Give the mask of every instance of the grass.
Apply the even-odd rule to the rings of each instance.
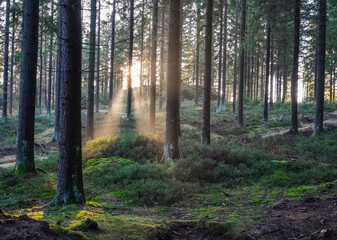
[[[188,91],[188,95],[182,103],[181,121],[184,125],[180,142],[181,158],[168,166],[161,162],[163,141],[163,136],[140,133],[136,133],[134,120],[127,122],[122,120],[122,130],[120,134],[109,138],[102,138],[89,142],[83,148],[83,174],[87,204],[82,206],[70,205],[51,209],[47,214],[31,207],[46,205],[55,195],[58,164],[58,153],[51,151],[39,154],[36,161],[37,168],[41,170],[37,176],[19,177],[6,170],[0,170],[0,208],[15,213],[24,212],[54,224],[59,223],[64,229],[70,229],[88,218],[98,222],[98,231],[83,233],[90,239],[146,239],[159,230],[166,232],[172,218],[176,218],[180,221],[190,221],[196,226],[206,229],[225,229],[225,235],[231,239],[243,238],[248,230],[263,221],[262,210],[278,204],[282,198],[300,201],[311,194],[321,194],[322,198],[333,195],[332,191],[336,188],[334,181],[337,179],[336,160],[337,146],[335,142],[337,131],[330,131],[323,135],[311,137],[304,134],[296,136],[284,135],[260,136],[271,131],[285,130],[289,127],[278,119],[283,115],[290,115],[290,104],[275,103],[268,124],[262,121],[262,102],[248,100],[245,106],[245,128],[238,128],[236,124],[237,116],[230,113],[231,106],[227,103],[227,112],[223,113],[212,112],[211,128],[212,132],[212,145],[206,146],[201,145],[201,120],[202,108],[194,104]],[[17,118],[11,117],[6,125],[0,125],[1,145],[15,146]],[[36,135],[38,140],[46,141],[46,131],[53,128],[53,117],[39,116],[36,122]],[[299,111],[312,117],[314,110],[313,104],[299,104]],[[164,124],[164,114],[159,114],[157,123]],[[333,106],[327,104],[325,109],[327,113],[335,110]],[[216,102],[212,101],[212,109],[215,109]],[[105,115],[99,115],[97,119],[103,119]]]

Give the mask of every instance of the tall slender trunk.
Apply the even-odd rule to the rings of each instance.
[[[81,4],[81,0],[60,0],[61,37],[62,37],[61,43],[62,61],[61,59],[60,110],[60,127],[59,150],[59,167],[57,189],[55,197],[50,205],[58,205],[74,203],[83,204],[85,201],[82,176],[81,127],[81,79],[82,49]]]
[[[222,86],[221,82],[222,74],[222,58],[223,50],[222,52],[223,44],[223,0],[220,0],[220,7],[219,5],[220,11],[220,30],[219,49],[218,76],[218,83],[217,102],[217,110],[215,111],[220,112],[221,110],[221,103],[222,97],[221,92]]]
[[[56,67],[55,86],[55,117],[54,132],[52,141],[58,141],[59,137],[59,128],[60,110],[60,82],[61,84],[60,75],[60,66],[62,57],[61,54],[61,40],[59,36],[57,39],[57,52]],[[61,31],[61,27],[60,12],[58,15],[58,33],[60,37],[62,35]]]
[[[34,155],[34,126],[35,122],[36,80],[37,68],[38,46],[39,7],[39,0],[24,0],[24,5],[25,9],[23,17],[22,54],[21,64],[20,91],[19,116],[17,142],[17,155],[15,169],[15,173],[22,174],[30,172],[35,172]]]
[[[223,49],[224,47],[223,56],[223,73],[222,90],[222,94],[221,105],[223,106],[223,110],[225,110],[226,91],[227,77],[227,27],[228,9],[228,5],[227,0],[225,0],[224,4],[225,8],[224,21],[224,44]]]
[[[112,23],[111,32],[111,37],[110,62],[110,67],[109,86],[109,110],[111,110],[113,98],[114,84],[114,63],[115,43],[115,25],[116,7],[116,0],[113,0],[113,7],[111,19]]]
[[[95,52],[96,44],[95,46],[96,40],[96,0],[91,0],[91,7],[90,24],[89,55],[89,66],[88,87],[88,95],[87,116],[87,140],[89,141],[94,139],[94,89],[95,67]]]
[[[273,105],[274,89],[274,33],[272,33],[271,36],[271,61],[270,65],[271,70],[270,71],[270,91],[269,108],[272,109],[273,109]]]
[[[51,113],[51,99],[52,81],[52,75],[53,57],[53,33],[51,33],[50,40],[49,48],[50,48],[49,62],[49,66],[48,87],[48,92],[47,109],[47,115],[50,115]],[[52,21],[53,21],[54,15],[54,1],[52,1],[51,16]]]
[[[197,1],[197,20],[196,39],[196,66],[195,70],[196,72],[195,76],[196,78],[195,83],[196,81],[195,90],[194,104],[197,105],[198,105],[199,101],[199,85],[200,79],[199,81],[200,71],[200,65],[199,61],[200,57],[200,27],[201,29],[200,23],[200,19],[201,11]]]
[[[177,60],[180,54],[179,52],[180,40],[180,15],[181,7],[180,0],[170,0],[170,14],[169,23],[168,46],[167,76],[167,85],[166,92],[167,90],[166,109],[166,118],[165,141],[163,159],[166,163],[170,163],[175,159],[179,159],[179,152],[178,139],[179,135],[178,130],[179,119],[177,114],[179,107],[179,97],[180,65]]]
[[[132,93],[132,70],[133,52],[134,32],[134,0],[130,0],[130,32],[129,51],[129,64],[128,83],[127,102],[127,118],[128,120],[131,119],[131,115]]]
[[[236,95],[237,77],[237,54],[238,36],[238,26],[239,8],[239,2],[240,1],[236,0],[236,9],[235,24],[235,28],[234,53],[234,70],[233,87],[233,113],[237,112],[236,111]]]
[[[210,138],[210,108],[211,100],[210,96],[211,92],[211,80],[212,76],[211,72],[212,64],[212,33],[213,11],[213,0],[207,0],[206,7],[206,11],[205,44],[205,62],[204,85],[203,108],[203,113],[202,136],[202,144],[210,144],[211,139]]]
[[[142,108],[143,97],[144,79],[143,81],[144,65],[144,26],[145,20],[144,16],[145,0],[142,1],[141,20],[141,34],[140,53],[140,74],[139,79],[140,83],[139,92],[139,108]]]
[[[317,85],[316,108],[315,119],[314,130],[314,134],[323,132],[323,124],[324,102],[324,96],[325,74],[325,61],[326,39],[326,0],[319,0],[319,34],[318,43],[319,41],[318,54]]]
[[[43,53],[42,55],[43,49],[43,37],[42,30],[43,32],[43,28],[41,25],[40,32],[40,47],[39,56],[40,60],[39,73],[39,96],[38,109],[38,113],[41,114],[42,114],[42,92],[43,90],[42,86],[43,78]],[[41,18],[43,18],[43,11],[42,9]]]
[[[288,73],[287,56],[287,40],[285,39],[283,62],[283,90],[282,99],[282,103],[286,103],[285,102],[287,91],[287,77]]]
[[[255,99],[259,99],[258,92],[259,94],[259,75],[260,65],[259,67],[260,63],[260,52],[258,56],[257,55],[257,60],[256,75],[256,80],[255,95]]]
[[[165,9],[166,11],[165,5],[166,4],[162,3],[162,13],[161,32],[161,44],[160,49],[161,47],[160,54],[160,75],[159,94],[159,111],[162,111],[163,101],[164,96],[163,92],[164,84],[164,64],[165,46]]]
[[[241,45],[240,64],[240,75],[238,101],[239,101],[238,112],[238,124],[241,128],[243,125],[243,108],[244,80],[245,52],[244,44],[245,40],[246,22],[246,0],[242,0],[242,12],[241,31],[241,41],[240,39]]]
[[[14,63],[15,37],[15,30],[16,13],[17,12],[13,11],[12,22],[12,31],[11,48],[11,61],[10,78],[10,93],[9,110],[9,114],[12,115],[13,111],[13,92],[14,78],[13,80],[14,74]],[[15,1],[13,1],[13,6],[15,3]]]
[[[293,70],[291,86],[291,91],[292,109],[291,120],[290,133],[297,134],[298,132],[298,117],[297,115],[298,111],[297,107],[298,97],[298,72],[299,62],[300,40],[300,16],[301,4],[301,0],[296,0],[295,3],[295,12],[294,41],[294,45],[293,66]]]
[[[101,28],[100,29],[101,21],[100,16],[101,4],[101,0],[98,0],[98,21],[97,42],[97,60],[96,64],[97,64],[96,68],[97,73],[96,78],[96,110],[97,114],[99,112],[99,108],[100,90],[100,42],[101,32],[100,34]]]
[[[266,78],[265,82],[265,86],[264,107],[264,115],[263,117],[264,121],[268,121],[268,99],[269,81],[269,75],[270,57],[270,53],[271,35],[270,21],[268,18],[268,21],[267,26],[268,24],[267,31],[267,48],[266,67],[266,71],[265,78]]]
[[[264,99],[264,54],[262,54],[262,58],[261,63],[262,67],[261,65],[261,86],[260,91],[261,89],[260,94],[260,98],[263,99]]]
[[[2,114],[2,123],[6,123],[7,121],[7,112],[8,88],[8,77],[9,49],[9,24],[10,18],[9,20],[10,14],[10,0],[6,0],[6,18],[5,31],[4,58],[4,70],[3,93],[3,100],[2,105],[3,103]]]
[[[154,0],[153,9],[152,30],[152,36],[151,57],[151,84],[150,105],[150,131],[153,132],[155,131],[155,119],[156,91],[156,76],[157,70],[156,72],[157,54],[157,47],[158,17],[158,0]]]

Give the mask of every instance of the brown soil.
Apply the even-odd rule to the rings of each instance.
[[[47,222],[34,220],[25,215],[18,217],[13,217],[8,215],[4,213],[0,210],[0,239],[7,240],[33,240],[31,239],[38,240],[57,240],[62,238],[57,236],[49,229],[49,225]]]
[[[319,239],[333,240],[337,238],[337,198],[332,198],[321,200],[315,197],[308,197],[303,201],[292,201],[286,200],[272,208],[268,209],[264,212],[265,221],[258,226],[254,231],[256,233],[254,239],[312,239],[310,240]]]

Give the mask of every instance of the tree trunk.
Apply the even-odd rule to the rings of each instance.
[[[196,78],[195,83],[196,81],[195,90],[194,104],[197,105],[198,105],[199,101],[199,85],[200,79],[199,81],[200,71],[200,65],[199,61],[200,57],[200,27],[201,29],[200,22],[200,18],[201,12],[199,4],[199,1],[197,1],[197,18],[196,41],[196,70],[195,68],[196,73],[195,76]]]
[[[25,9],[23,19],[22,51],[21,70],[19,116],[17,142],[17,155],[15,168],[15,172],[19,174],[35,172],[34,155],[34,134],[35,112],[37,63],[38,51],[38,37],[39,15],[39,0],[24,0],[24,5]]]
[[[314,134],[321,133],[323,132],[323,123],[324,101],[324,96],[325,74],[325,62],[326,40],[326,0],[319,0],[319,36],[318,40],[319,44],[318,51],[317,86],[316,107],[315,119]]]
[[[210,144],[210,120],[211,88],[211,82],[212,74],[211,76],[212,68],[212,33],[213,11],[213,0],[207,0],[206,8],[206,12],[205,43],[205,62],[204,85],[203,108],[203,114],[202,137],[202,144]]]
[[[116,7],[116,0],[113,0],[113,7],[112,14],[111,19],[112,17],[111,39],[111,43],[110,64],[109,89],[109,109],[111,112],[112,103],[113,99],[114,83],[114,67],[115,43],[115,25]]]
[[[60,107],[60,127],[59,150],[59,168],[57,189],[56,196],[50,205],[56,205],[76,203],[81,204],[85,202],[82,174],[81,129],[81,86],[82,40],[81,17],[81,0],[60,0],[61,32],[61,46],[62,58],[61,62]]]
[[[57,39],[57,53],[56,68],[55,87],[55,121],[54,132],[52,141],[58,141],[59,137],[59,126],[60,108],[60,81],[61,83],[60,76],[60,66],[62,57],[61,54],[61,40],[59,36]],[[60,37],[62,35],[61,30],[61,24],[60,15],[58,15],[58,33]]]
[[[164,95],[163,97],[164,78],[164,64],[165,46],[165,9],[166,11],[165,5],[166,4],[162,3],[162,11],[161,36],[161,44],[160,49],[161,47],[160,54],[160,76],[159,95],[159,111],[162,111],[163,101]]]
[[[40,60],[39,73],[39,92],[38,113],[41,114],[42,114],[42,91],[43,73],[43,57],[42,53],[43,47],[43,36],[42,31],[43,27],[41,25],[40,32],[40,49],[39,56]],[[41,15],[41,18],[43,18],[43,10]]]
[[[270,51],[271,35],[270,22],[269,18],[268,21],[267,26],[268,24],[267,31],[267,48],[266,67],[266,71],[265,78],[266,78],[265,82],[265,86],[264,107],[264,115],[263,117],[264,121],[268,121],[268,99],[269,81],[269,77]]]
[[[13,80],[14,74],[14,65],[15,41],[15,30],[16,13],[17,12],[13,11],[12,22],[12,33],[11,50],[11,61],[10,78],[10,94],[9,111],[10,115],[12,115],[13,111],[13,92],[14,78]],[[13,1],[13,6],[15,2],[16,1]]]
[[[140,110],[142,107],[143,97],[144,79],[143,81],[144,63],[143,65],[144,59],[144,25],[145,21],[144,14],[145,0],[142,1],[141,22],[141,34],[140,53],[140,74],[139,79],[140,83],[139,92],[139,106]]]
[[[97,40],[97,62],[96,70],[97,68],[96,85],[96,111],[98,114],[99,110],[99,105],[100,93],[99,95],[100,87],[100,39],[101,33],[100,35],[101,27],[100,29],[101,22],[100,18],[101,2],[102,1],[98,0],[98,23]]]
[[[295,12],[294,41],[294,45],[293,66],[293,70],[291,86],[291,91],[292,109],[291,120],[290,133],[297,134],[298,132],[298,118],[297,114],[298,100],[298,72],[299,62],[300,40],[300,16],[301,4],[301,0],[296,0],[295,3]]]
[[[95,50],[96,44],[95,46],[96,38],[96,0],[91,0],[91,6],[90,25],[90,29],[89,50],[89,66],[88,87],[88,94],[87,115],[87,141],[93,140],[94,138],[94,88],[95,66]]]
[[[242,0],[242,12],[241,31],[241,41],[240,39],[241,45],[240,64],[240,75],[238,101],[239,101],[238,112],[238,125],[243,128],[243,96],[244,84],[244,80],[245,52],[244,44],[245,40],[246,22],[246,0]]]
[[[287,60],[287,40],[285,39],[284,53],[283,70],[283,90],[282,99],[282,103],[286,103],[285,102],[287,91],[287,78],[288,72],[287,74],[288,69]]]
[[[238,25],[239,7],[239,1],[237,0],[236,3],[235,29],[234,52],[234,70],[233,87],[233,113],[237,112],[236,111],[236,94],[237,76],[237,54],[238,36]]]
[[[156,95],[156,73],[157,53],[157,37],[158,17],[158,0],[154,0],[153,9],[152,29],[152,33],[151,60],[151,83],[150,104],[150,130],[151,132],[155,132],[155,125]]]
[[[219,56],[218,75],[218,83],[217,102],[217,110],[215,111],[219,112],[221,111],[222,97],[221,92],[222,86],[221,82],[222,74],[222,58],[223,50],[222,52],[223,42],[223,0],[220,0],[220,7],[219,5],[220,11],[219,9],[220,15],[220,31],[219,50]]]
[[[179,95],[180,67],[178,59],[180,54],[179,52],[180,40],[180,0],[170,0],[170,12],[169,27],[168,42],[167,83],[166,118],[165,141],[163,159],[166,163],[170,163],[175,159],[179,159],[178,136],[179,136],[178,129],[179,119],[177,113],[179,110]]]
[[[270,69],[271,67],[270,76],[270,91],[269,108],[272,109],[273,109],[273,105],[274,87],[274,36],[274,32],[271,37],[271,58]]]
[[[228,9],[228,5],[227,0],[225,0],[224,4],[225,8],[224,23],[224,44],[223,49],[224,47],[223,56],[223,72],[222,91],[222,96],[221,103],[223,111],[227,110],[226,109],[225,100],[226,102],[226,93],[227,75],[227,27]]]
[[[51,33],[50,40],[50,44],[49,46],[50,50],[49,61],[49,65],[48,88],[48,92],[47,109],[47,115],[51,115],[51,97],[52,79],[52,75],[53,51],[53,33]],[[54,3],[52,0],[51,17],[51,18],[53,22],[54,10]]]
[[[134,0],[130,0],[130,32],[129,51],[129,66],[128,83],[127,102],[127,119],[130,120],[131,118],[131,114],[132,94],[132,67],[133,55],[133,51],[134,31]]]
[[[9,55],[9,29],[10,5],[10,0],[6,0],[6,18],[5,31],[4,58],[4,72],[3,77],[4,75],[3,88],[3,100],[2,105],[3,103],[2,114],[2,123],[6,123],[7,121],[7,104],[8,96],[7,98],[8,92],[7,93],[8,83],[8,75]]]

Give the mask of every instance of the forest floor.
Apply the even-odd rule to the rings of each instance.
[[[170,165],[166,165],[161,161],[164,136],[165,111],[157,113],[155,134],[148,134],[148,105],[141,111],[136,107],[134,116],[130,122],[124,118],[122,96],[116,102],[113,117],[103,110],[96,115],[96,133],[101,137],[83,146],[83,173],[87,202],[84,206],[70,205],[51,208],[45,205],[52,200],[56,190],[57,168],[57,143],[51,143],[53,132],[53,116],[36,116],[36,164],[39,175],[22,177],[14,175],[11,171],[15,163],[17,117],[10,117],[8,123],[0,126],[0,208],[8,213],[0,213],[0,239],[33,239],[80,239],[84,235],[89,239],[337,239],[337,108],[327,104],[325,115],[325,134],[312,136],[314,104],[299,104],[300,133],[296,136],[288,134],[291,104],[275,103],[273,109],[269,111],[269,122],[262,122],[263,103],[255,101],[245,101],[245,128],[239,128],[236,124],[237,116],[228,111],[219,113],[212,112],[211,129],[212,142],[210,146],[201,146],[201,132],[202,106],[195,106],[191,100],[183,100],[181,111],[181,124],[180,159]],[[78,227],[88,218],[98,222],[98,229],[85,229]],[[83,133],[85,136],[85,111],[83,111]],[[212,109],[217,109],[213,101]]]

